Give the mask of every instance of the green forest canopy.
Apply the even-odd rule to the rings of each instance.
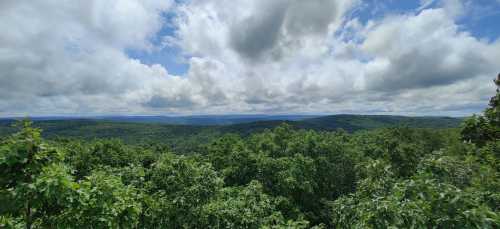
[[[125,145],[120,140],[102,139],[87,141],[62,139],[49,141],[42,139],[40,130],[27,121],[19,123],[19,131],[1,140],[0,148],[0,227],[11,228],[312,228],[385,228],[392,227],[415,228],[498,228],[500,224],[500,166],[500,114],[499,107],[500,95],[498,91],[483,114],[466,120],[460,130],[446,129],[385,128],[354,133],[305,130],[295,129],[286,124],[244,137],[232,134],[225,135],[204,145],[194,154],[177,154],[159,144],[137,145]],[[500,75],[495,84],[500,86]]]
[[[178,125],[143,123],[132,123],[133,119],[129,122],[89,119],[45,120],[34,121],[33,126],[43,130],[42,135],[46,140],[81,140],[90,141],[95,139],[114,138],[122,140],[125,144],[134,145],[161,145],[169,148],[177,154],[187,154],[200,151],[200,145],[209,143],[227,134],[237,134],[243,137],[277,127],[284,123],[296,129],[323,131],[333,131],[341,129],[351,133],[360,131],[401,126],[416,128],[430,128],[435,129],[458,128],[462,122],[462,118],[438,117],[417,117],[370,115],[332,115],[306,119],[299,121],[261,121],[228,125],[211,126],[191,125]],[[18,131],[14,125],[15,119],[0,120],[0,138],[8,136]]]

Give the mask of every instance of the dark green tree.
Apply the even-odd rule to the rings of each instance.
[[[41,212],[45,210],[43,205],[43,201],[40,201],[39,191],[34,183],[46,172],[46,167],[63,160],[63,155],[57,150],[44,143],[41,137],[41,130],[33,127],[31,121],[24,121],[18,124],[22,129],[17,133],[3,141],[0,145],[0,190],[1,199],[11,204],[3,204],[0,208],[0,213],[7,213],[14,217],[23,217],[26,228],[31,228],[33,224],[38,218],[42,216]]]
[[[475,115],[467,120],[463,125],[461,132],[463,140],[469,142],[477,144],[479,146],[484,146],[487,142],[496,141],[500,141],[500,73],[494,81],[497,88],[496,93],[490,100],[489,107],[485,110],[483,115]]]

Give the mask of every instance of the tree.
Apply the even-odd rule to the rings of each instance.
[[[274,198],[264,193],[262,185],[258,181],[253,181],[244,187],[228,187],[221,190],[214,199],[207,204],[203,206],[202,213],[202,228],[276,228],[280,227],[293,228],[307,228],[308,222],[303,220],[293,221],[286,221],[281,213],[277,208],[277,200]]]
[[[147,175],[146,193],[152,198],[145,199],[147,208],[144,214],[144,227],[149,227],[156,228],[160,227],[175,228],[191,228],[199,226],[200,213],[203,205],[210,201],[217,192],[223,185],[223,181],[213,169],[211,165],[204,162],[200,162],[185,156],[179,156],[168,153],[161,156],[159,160],[155,163]]]
[[[76,200],[66,207],[65,211],[58,217],[57,223],[64,228],[135,228],[139,223],[139,218],[143,210],[141,201],[142,197],[141,193],[135,188],[129,185],[124,185],[120,178],[111,174],[101,171],[95,171],[90,175],[78,183],[78,188],[75,193],[76,195]]]
[[[43,206],[38,205],[36,201],[38,199],[36,187],[34,183],[47,166],[62,161],[62,154],[57,150],[44,143],[41,137],[41,130],[33,127],[31,122],[26,121],[17,124],[23,128],[17,133],[6,139],[0,146],[0,171],[3,171],[0,175],[0,188],[2,191],[3,198],[8,199],[14,203],[14,206],[7,206],[8,209],[1,209],[1,212],[7,212],[15,217],[23,215],[26,228],[31,228],[33,223],[40,214],[38,214]]]
[[[475,115],[469,119],[464,123],[461,131],[462,139],[465,141],[477,144],[479,146],[484,146],[487,142],[500,140],[500,73],[494,81],[497,87],[496,91],[496,95],[491,98],[489,103],[489,107],[485,110],[483,115],[476,116]]]
[[[400,180],[396,179],[391,171],[391,167],[377,161],[370,167],[374,175],[362,181],[355,194],[342,197],[332,203],[332,224],[339,228],[466,228],[497,228],[500,224],[500,215],[487,204],[483,194],[478,190],[461,189],[450,183],[434,179],[437,176],[447,176],[441,179],[462,183],[463,181],[457,179],[461,172],[456,169],[450,172],[446,172],[454,161],[442,162],[450,158],[440,158],[425,162],[418,174],[410,179]],[[428,174],[434,171],[441,171],[442,174]]]

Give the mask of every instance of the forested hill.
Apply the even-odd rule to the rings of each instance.
[[[445,128],[455,128],[459,127],[464,118],[440,117],[414,117],[400,116],[378,115],[333,115],[327,116],[306,119],[298,121],[262,121],[258,122],[235,124],[221,128],[230,132],[249,134],[253,132],[275,127],[284,122],[298,129],[309,129],[323,131],[330,131],[340,129],[350,132],[353,132],[361,130],[368,130],[382,128],[401,126],[405,126],[413,128],[436,128],[440,129]]]
[[[388,127],[405,126],[419,128],[454,128],[459,126],[462,119],[443,117],[419,117],[385,116],[339,115],[334,115],[295,121],[282,121],[278,120],[262,121],[229,125],[206,126],[194,125],[174,125],[151,123],[140,123],[77,119],[55,120],[35,120],[35,126],[43,129],[43,136],[49,139],[54,139],[58,137],[87,140],[107,138],[118,138],[129,144],[161,143],[168,145],[176,151],[184,152],[193,150],[200,144],[207,143],[216,138],[228,133],[232,133],[244,136],[262,131],[266,129],[271,129],[285,122],[296,129],[306,129],[326,131],[341,129],[350,132]],[[0,137],[13,133],[17,130],[12,126],[15,120],[0,120]]]

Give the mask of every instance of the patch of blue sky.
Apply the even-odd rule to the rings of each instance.
[[[461,17],[457,18],[456,23],[460,26],[461,30],[466,31],[480,39],[486,39],[489,41],[494,41],[500,37],[500,1],[494,0],[474,0],[472,1],[465,2],[465,14]],[[415,14],[426,8],[442,7],[438,0],[427,0],[428,4],[423,4],[425,6],[422,8],[422,3],[426,1],[416,0],[391,0],[387,1],[373,0],[365,0],[360,8],[354,11],[351,17],[356,18],[363,24],[366,24],[368,21],[380,19],[388,15],[395,14]]]
[[[467,5],[466,14],[458,19],[457,23],[461,25],[465,31],[471,33],[475,37],[481,39],[485,39],[491,42],[497,40],[500,36],[500,1],[494,0],[475,0],[470,2],[472,4]]]
[[[366,24],[368,21],[380,19],[386,16],[391,14],[414,13],[421,5],[419,0],[389,0],[385,1],[375,0],[365,0],[359,9],[355,10],[352,16],[358,19],[361,23]]]
[[[182,53],[182,50],[178,47],[171,45],[165,45],[164,42],[166,37],[171,37],[175,36],[175,28],[171,23],[176,14],[170,12],[162,14],[165,23],[161,29],[152,37],[150,41],[156,48],[152,50],[140,50],[132,49],[126,50],[127,55],[132,58],[140,60],[144,64],[150,65],[159,64],[163,66],[170,74],[177,75],[181,76],[186,74],[189,68],[189,64],[185,60]]]

